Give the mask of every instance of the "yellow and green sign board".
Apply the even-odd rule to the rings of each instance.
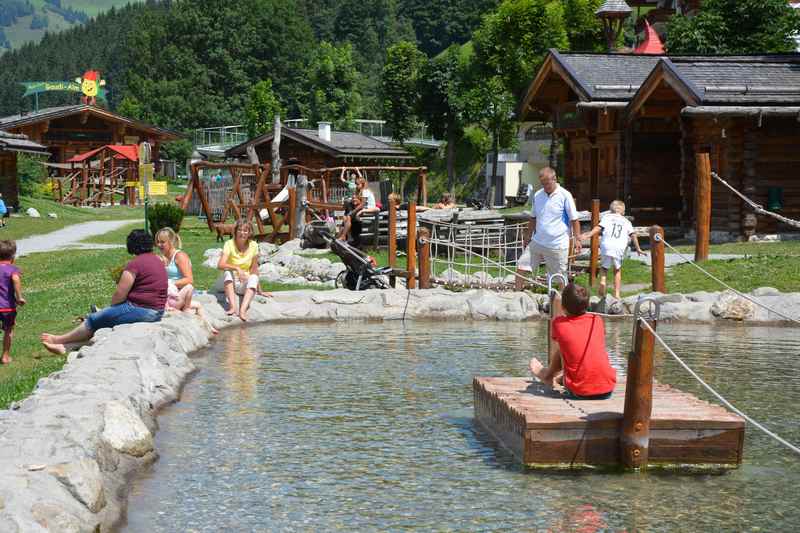
[[[46,92],[57,91],[61,91],[81,93],[83,92],[81,83],[74,81],[39,81],[35,82],[24,82],[20,83],[26,88],[23,97],[40,94]],[[101,87],[96,94],[98,99],[106,100],[106,90]]]

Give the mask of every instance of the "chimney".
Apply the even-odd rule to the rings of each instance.
[[[322,140],[327,142],[331,142],[331,122],[318,122],[318,137]]]

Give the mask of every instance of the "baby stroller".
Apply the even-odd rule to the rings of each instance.
[[[366,254],[346,242],[335,239],[330,239],[330,250],[339,257],[347,268],[336,277],[336,287],[342,287],[352,290],[364,290],[373,288],[384,289],[390,288],[383,277],[391,271],[391,267],[375,268]]]

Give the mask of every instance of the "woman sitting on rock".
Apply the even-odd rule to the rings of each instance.
[[[188,255],[180,249],[182,244],[179,236],[171,227],[164,227],[156,233],[156,244],[162,254],[162,260],[165,265],[168,278],[168,295],[166,305],[166,310],[187,311],[194,310],[199,317],[207,324],[213,334],[219,333],[208,321],[203,308],[199,303],[192,300],[193,292],[193,274],[191,261]]]
[[[244,218],[237,220],[234,230],[234,238],[225,242],[217,268],[223,271],[224,292],[228,305],[227,315],[237,314],[241,320],[246,321],[249,307],[259,288],[258,265],[258,256],[259,248],[257,243],[251,239],[252,231],[251,224]],[[243,296],[240,307],[237,294]]]
[[[88,315],[82,324],[66,334],[58,335],[42,333],[41,340],[46,349],[58,355],[64,355],[66,351],[66,344],[79,343],[89,340],[99,328],[111,328],[121,324],[141,322],[157,322],[162,318],[167,298],[168,284],[166,271],[160,258],[153,253],[153,237],[143,230],[132,230],[127,238],[127,251],[136,257],[126,265],[121,275],[109,307]]]

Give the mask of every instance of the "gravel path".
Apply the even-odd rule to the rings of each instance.
[[[138,219],[128,219],[124,220],[94,221],[71,225],[56,231],[44,234],[31,236],[17,241],[17,255],[21,256],[35,253],[53,251],[68,248],[97,249],[116,248],[123,247],[125,243],[115,244],[83,243],[79,242],[91,237],[104,234],[134,223],[142,222]]]
[[[687,262],[687,260],[682,258],[679,254],[671,253],[665,253],[665,267],[669,267]],[[746,255],[736,254],[709,254],[709,260],[727,260],[744,258]],[[651,257],[649,253],[641,257],[634,253],[630,253],[629,259],[637,260],[647,265],[651,265]],[[683,255],[690,259],[694,259],[694,253],[690,252]]]

